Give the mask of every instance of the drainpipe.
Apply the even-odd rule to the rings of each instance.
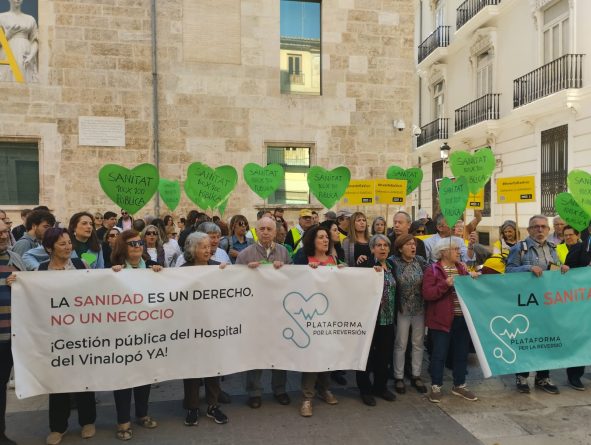
[[[160,172],[159,139],[159,120],[158,97],[158,77],[157,54],[157,25],[156,4],[156,0],[151,0],[151,32],[152,60],[152,120],[153,142],[153,150],[154,164]],[[160,196],[158,190],[156,194],[155,214],[156,218],[160,216]]]
[[[422,79],[419,75],[418,96],[418,123],[420,129],[422,126]],[[419,40],[423,39],[422,38],[423,26],[423,4],[422,0],[419,3]],[[423,185],[419,184],[418,191],[418,208],[420,209],[422,206],[422,186]],[[418,167],[422,169],[422,161],[421,156],[418,156]],[[415,138],[415,146],[417,141],[417,138]]]

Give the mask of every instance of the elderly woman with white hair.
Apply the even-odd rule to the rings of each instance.
[[[452,346],[453,362],[453,381],[452,394],[462,397],[467,400],[474,401],[478,398],[467,388],[465,382],[470,336],[454,286],[454,278],[459,275],[467,275],[478,276],[473,272],[469,273],[466,268],[460,261],[460,243],[454,239],[449,237],[438,240],[434,246],[432,254],[437,261],[425,270],[422,287],[423,297],[427,303],[425,313],[425,324],[429,329],[432,341],[432,349],[430,369],[432,384],[429,400],[434,403],[440,403],[442,395],[441,390],[443,383],[444,366],[449,347]]]
[[[221,392],[220,383],[220,379],[218,376],[203,378],[187,378],[183,380],[184,388],[184,395],[183,406],[188,411],[184,422],[185,426],[197,426],[199,417],[199,389],[203,379],[205,387],[205,394],[208,407],[206,413],[207,417],[212,419],[216,424],[224,424],[228,422],[228,417],[219,409],[219,397]],[[211,248],[211,237],[206,233],[197,231],[191,234],[186,238],[184,257],[186,262],[181,267],[217,265],[223,270],[227,263],[221,263],[212,259]]]

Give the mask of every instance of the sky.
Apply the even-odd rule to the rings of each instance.
[[[24,0],[22,4],[21,10],[25,13],[34,16],[38,23],[38,0]],[[8,0],[0,0],[0,12],[7,12],[10,8]]]
[[[280,25],[280,32],[281,36],[312,38],[320,39],[320,3],[295,0],[281,0],[281,9],[280,14],[281,18]]]

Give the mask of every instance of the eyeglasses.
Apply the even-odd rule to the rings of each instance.
[[[157,233],[152,231],[149,231],[144,233],[146,234],[144,235],[149,236],[157,236]]]
[[[122,215],[128,215],[128,212],[121,212]]]
[[[549,226],[545,225],[533,225],[535,226],[530,226],[529,229],[538,230],[544,230],[549,229]]]
[[[418,234],[425,234],[425,230],[416,230],[415,233]]]
[[[115,233],[111,233],[110,235],[109,233],[107,237],[110,238],[114,238],[118,236],[119,235]]]
[[[131,247],[140,247],[144,246],[144,242],[141,240],[133,240],[135,241],[130,241],[126,242],[127,245]]]
[[[242,227],[246,227],[248,224],[248,223],[244,221],[241,221],[237,222],[237,225]]]

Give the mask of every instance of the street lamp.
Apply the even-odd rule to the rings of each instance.
[[[447,162],[451,148],[447,143],[448,142],[444,142],[440,147],[440,159],[444,161],[445,162]]]

